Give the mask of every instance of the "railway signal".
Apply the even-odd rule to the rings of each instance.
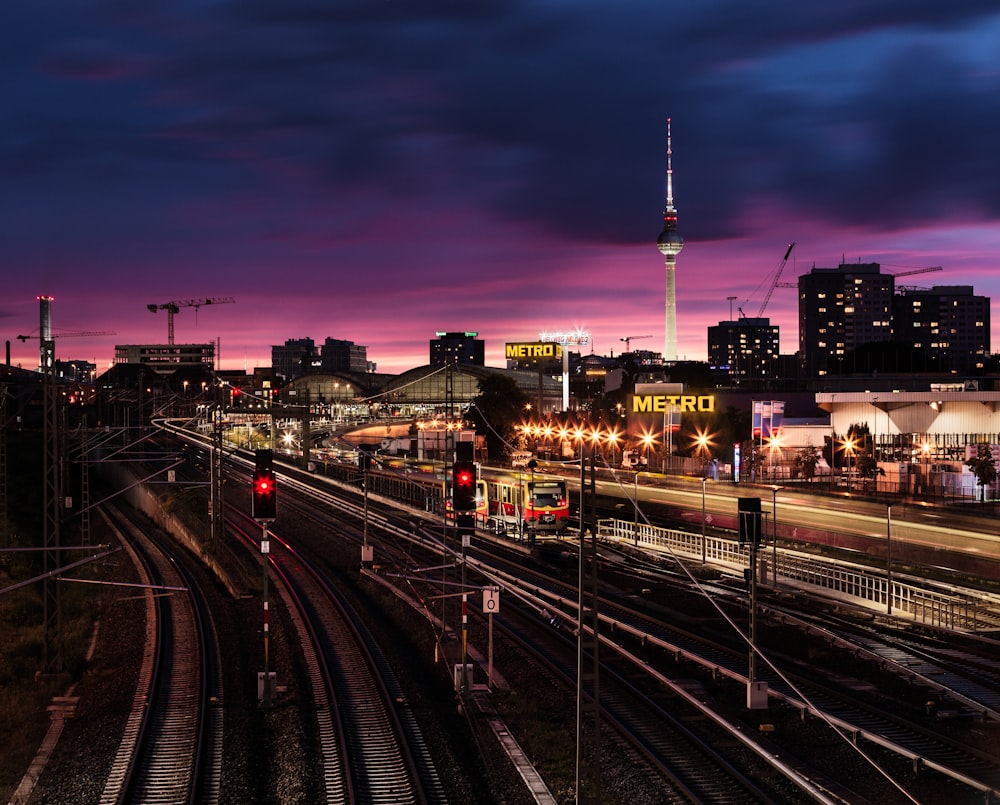
[[[739,541],[741,545],[749,542],[754,548],[760,544],[762,536],[762,511],[760,498],[742,497],[738,499]]]
[[[456,461],[453,466],[453,511],[457,513],[475,512],[476,507],[476,490],[477,474],[475,462],[469,461]]]
[[[252,484],[252,515],[255,520],[262,521],[276,519],[277,488],[275,474],[273,468],[273,450],[256,450],[255,455],[255,469]]]

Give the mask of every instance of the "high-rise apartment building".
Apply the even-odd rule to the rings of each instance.
[[[894,277],[889,274],[882,274],[878,263],[841,264],[836,268],[815,268],[798,278],[799,308],[799,336],[800,358],[808,375],[815,376],[842,372],[845,355],[864,345],[891,341],[893,337],[892,316]]]
[[[954,373],[967,374],[982,370],[990,351],[990,297],[974,295],[973,286],[935,286],[929,289],[906,289],[893,299],[893,329],[896,340],[909,345],[924,358],[925,365]]]
[[[708,328],[708,360],[712,367],[728,367],[729,378],[735,383],[745,379],[774,377],[776,373],[776,363],[779,353],[779,327],[771,324],[769,318],[742,318],[736,321],[724,321]]]

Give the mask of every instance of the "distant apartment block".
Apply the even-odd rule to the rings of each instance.
[[[171,375],[179,369],[198,367],[207,368],[210,373],[214,368],[215,346],[212,342],[204,344],[158,344],[136,345],[115,345],[114,364],[140,365],[150,369],[158,375]]]
[[[336,372],[345,372],[364,373],[374,371],[367,359],[367,347],[350,341],[327,338],[320,349],[320,370],[327,373]]]
[[[271,347],[271,356],[272,368],[275,374],[286,380],[290,380],[303,375],[308,371],[316,354],[315,342],[310,338],[303,338],[299,339],[287,339],[284,344]]]
[[[730,380],[776,377],[776,364],[779,353],[780,327],[771,324],[769,318],[742,318],[736,321],[724,321],[708,328],[708,360],[711,367],[727,367]]]
[[[892,341],[892,315],[894,276],[881,273],[879,263],[840,264],[837,268],[815,268],[798,278],[799,308],[799,353],[807,375],[816,376],[842,372],[845,355],[864,345]]]
[[[935,286],[929,289],[906,289],[896,295],[893,302],[893,328],[896,340],[910,345],[929,361],[933,359],[939,368],[953,373],[968,374],[983,370],[990,351],[990,297],[974,295],[973,286]]]

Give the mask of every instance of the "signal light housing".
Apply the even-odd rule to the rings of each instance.
[[[453,465],[452,489],[453,493],[453,510],[457,513],[474,512],[476,508],[476,494],[477,472],[475,463],[470,461],[456,461]]]
[[[739,520],[738,527],[739,543],[742,545],[748,543],[755,547],[760,544],[762,536],[762,511],[760,498],[742,497],[738,499],[738,516]]]
[[[255,455],[255,469],[252,482],[252,515],[255,520],[276,520],[277,487],[275,474],[273,468],[273,450],[256,450]]]

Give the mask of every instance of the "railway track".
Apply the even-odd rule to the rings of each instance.
[[[807,602],[787,603],[779,599],[767,603],[766,610],[770,616],[788,625],[795,625],[873,662],[927,688],[936,697],[932,710],[945,717],[959,712],[1000,725],[1000,642],[987,635],[947,632],[907,623],[900,624],[888,618],[852,618],[830,611],[830,607],[813,607]]]
[[[326,784],[326,801],[396,805],[444,802],[446,798],[438,774],[398,680],[360,618],[333,583],[271,529],[268,561],[270,572],[301,627],[299,637],[309,669],[324,761],[323,778]],[[241,525],[248,541],[255,542],[255,534],[244,521]]]
[[[209,803],[218,801],[222,758],[222,698],[221,667],[211,616],[200,592],[182,565],[151,540],[121,509],[111,509],[106,515],[138,569],[146,589],[147,613],[147,643],[131,713],[100,800],[103,805],[120,805],[126,803]]]
[[[988,798],[997,796],[992,777],[997,763],[990,755],[978,755],[971,745],[949,744],[943,731],[914,723],[919,720],[913,713],[893,714],[891,704],[866,701],[866,691],[872,687],[868,669],[857,668],[855,674],[841,674],[834,685],[822,685],[830,677],[829,668],[813,668],[817,680],[806,700],[795,693],[813,684],[798,666],[793,686],[786,688],[783,678],[766,676],[771,691],[798,712],[814,714],[854,741],[868,743],[905,760],[923,778],[935,770],[954,781],[957,790]],[[699,664],[715,677],[728,677],[738,685],[746,685],[747,663],[745,646],[713,644],[696,635],[665,631],[667,623],[640,610],[626,612],[609,593],[608,601],[601,601],[602,631],[614,629],[616,634],[634,637],[643,649],[656,651],[652,656],[636,650],[634,663],[639,667],[650,662],[649,657],[667,674],[690,673],[690,662]],[[523,564],[507,576],[496,573],[497,559],[471,552],[485,574],[509,590],[532,589],[546,607],[561,608],[563,621],[574,621],[575,588],[547,589],[551,581],[539,582],[537,577],[526,573]],[[380,512],[380,503],[373,500],[370,513],[373,529],[389,528],[397,540],[407,540],[407,547],[400,547],[399,567],[422,561],[413,541],[417,515]],[[311,492],[320,500],[338,509],[339,515],[361,519],[360,505],[339,495]],[[431,537],[423,541],[430,557],[442,557],[440,542]],[[952,663],[957,668],[964,663],[966,671],[955,671],[956,676],[971,677],[974,657]],[[993,688],[993,681],[985,671],[979,684],[986,690]],[[669,670],[672,660],[683,659],[686,669]],[[384,539],[377,550],[388,552],[392,540]],[[848,650],[844,653],[856,662],[855,651]],[[885,662],[872,664],[885,673]],[[735,599],[740,596],[731,590],[725,594]],[[398,525],[409,516],[409,527]],[[895,714],[895,723],[884,718]],[[340,529],[343,536],[354,529]],[[433,582],[426,591],[430,596]]]
[[[858,660],[862,653],[860,643],[854,651],[846,638],[837,639],[836,646],[816,647],[822,663],[814,664],[802,659],[807,653],[802,633],[789,628],[782,639],[798,642],[795,657],[784,654],[772,644],[764,650],[781,674],[769,667],[758,672],[757,679],[767,682],[771,695],[779,697],[784,703],[824,720],[855,742],[888,751],[926,773],[934,771],[953,781],[962,790],[996,798],[1000,779],[1000,756],[982,747],[982,737],[975,731],[966,729],[964,738],[956,737],[951,724],[925,718],[922,710],[915,712],[879,694],[879,675],[894,670],[885,663],[872,662],[868,668]],[[665,655],[698,665],[714,676],[726,677],[740,685],[748,684],[748,650],[737,640],[712,639],[706,634],[657,617],[608,595],[600,600],[602,629],[620,642],[630,635],[636,660],[651,669],[665,668]],[[522,570],[503,580],[506,586],[530,596],[572,623],[575,591],[568,586],[533,578],[527,581]],[[916,683],[913,672],[900,665],[900,688]],[[963,697],[938,683],[935,688],[939,696],[956,702]],[[711,610],[703,606],[699,617],[708,618]],[[695,598],[687,612],[698,612]],[[662,653],[658,656],[648,653],[654,646]],[[874,654],[870,637],[865,650]],[[725,593],[736,603],[738,596],[729,591]],[[614,648],[616,644],[606,639],[606,644]],[[987,708],[979,704],[979,715]]]
[[[697,731],[684,722],[697,714],[675,699],[670,702],[670,708],[648,696],[628,678],[629,669],[615,670],[603,660],[600,678],[600,721],[605,728],[609,727],[636,749],[645,764],[662,782],[658,787],[664,803],[694,803],[709,802],[729,805],[786,801],[756,782],[717,746],[725,746],[725,753],[731,753],[732,743],[720,732]],[[576,684],[576,639],[561,629],[545,628],[534,611],[521,608],[516,602],[504,603],[504,615],[493,620],[509,641],[516,644],[572,695]],[[592,702],[593,690],[587,689],[587,699]],[[774,775],[763,774],[761,778],[766,779]],[[592,731],[593,724],[584,727]]]
[[[618,733],[617,741],[624,741],[659,780],[657,788],[667,802],[718,802],[723,803],[789,801],[787,791],[779,797],[765,791],[712,746],[713,742],[731,745],[720,731],[709,737],[700,736],[644,694],[621,674],[608,669],[610,687],[601,687],[602,707],[608,707],[609,725]],[[505,634],[538,662],[544,664],[571,697],[575,678],[573,650],[562,633],[545,634],[545,630],[531,642],[524,637],[532,628],[537,629],[537,613],[530,610],[520,616],[524,629],[513,627],[504,628]],[[431,538],[426,540],[411,532],[397,535],[398,540],[384,539],[380,542],[380,551],[386,564],[402,567],[415,561],[426,551],[425,561],[440,561],[440,545]],[[407,582],[410,592],[419,587],[427,598],[434,597],[436,580],[428,584],[411,581]],[[302,517],[322,521],[325,516],[314,507],[294,505]],[[362,531],[340,525],[338,532],[342,537],[360,539]],[[553,658],[562,653],[562,659],[557,664]],[[758,761],[757,771],[768,764]],[[770,768],[764,776],[775,777]],[[456,577],[448,583],[459,583]],[[338,500],[337,507],[346,505]]]

